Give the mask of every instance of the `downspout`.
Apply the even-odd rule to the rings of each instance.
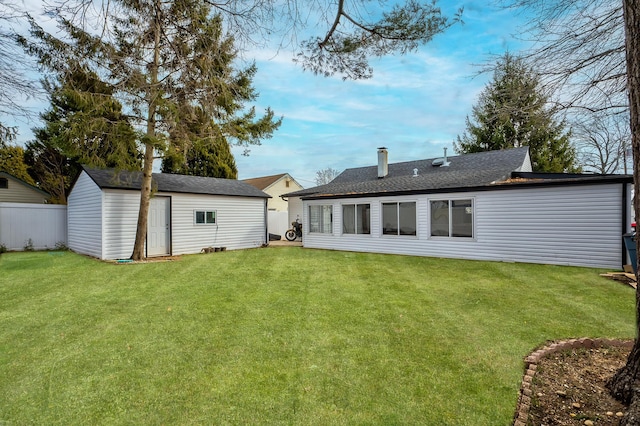
[[[264,200],[264,221],[265,235],[265,239],[263,245],[267,245],[269,244],[268,225],[268,200],[266,197]]]

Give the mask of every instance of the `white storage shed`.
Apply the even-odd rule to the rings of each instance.
[[[252,186],[237,180],[157,173],[153,173],[153,194],[150,202],[146,246],[146,257],[199,253],[203,248],[218,247],[230,250],[257,247],[267,243],[267,205],[268,195]],[[103,259],[127,259],[131,256],[135,239],[140,197],[141,172],[118,172],[84,167],[68,196],[68,246],[74,251]]]

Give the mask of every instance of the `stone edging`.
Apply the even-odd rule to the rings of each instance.
[[[614,347],[633,347],[633,340],[600,339],[580,338],[552,343],[533,352],[524,359],[525,365],[525,372],[519,394],[516,412],[514,417],[513,426],[526,426],[531,403],[532,391],[531,386],[539,362],[543,358],[554,353],[573,349],[582,348],[590,349],[609,346]]]

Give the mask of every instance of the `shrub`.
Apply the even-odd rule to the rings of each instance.
[[[55,250],[62,251],[67,251],[70,249],[64,241],[59,241],[55,243]]]

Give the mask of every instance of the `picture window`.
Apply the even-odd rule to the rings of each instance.
[[[309,232],[314,233],[321,233],[332,234],[332,227],[333,205],[309,205]]]
[[[343,206],[343,234],[370,234],[370,204],[348,204]]]
[[[473,223],[474,213],[473,200],[469,199],[463,199],[459,200],[434,200],[430,201],[431,211],[430,223],[431,227],[430,235],[433,237],[452,237],[473,238]]]
[[[417,236],[416,215],[416,202],[395,202],[393,203],[382,203],[382,213],[383,235]]]

